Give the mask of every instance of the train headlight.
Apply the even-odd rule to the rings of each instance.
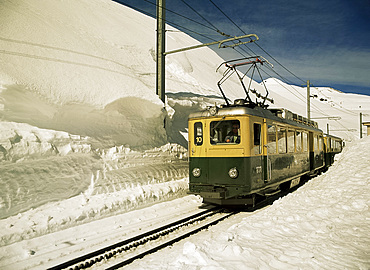
[[[238,173],[239,174],[237,169],[236,168],[236,167],[232,168],[231,168],[228,173],[230,177],[230,178],[234,179],[238,177]]]
[[[193,176],[196,177],[200,177],[201,173],[201,169],[199,168],[194,168],[192,171]]]

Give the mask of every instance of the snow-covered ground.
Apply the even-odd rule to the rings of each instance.
[[[189,239],[176,244],[157,253],[136,261],[126,269],[329,269],[370,269],[370,234],[370,201],[368,195],[370,191],[370,136],[346,147],[342,154],[338,155],[334,164],[326,173],[313,179],[293,193],[276,201],[269,207],[252,215],[248,213],[240,214]]]
[[[22,246],[20,259],[30,259],[36,252],[32,243],[38,239],[41,246],[49,234],[68,230],[70,239],[74,237],[72,227],[92,225],[122,214],[133,219],[138,215],[149,215],[149,206],[155,207],[155,215],[161,216],[161,203],[173,202],[174,210],[177,206],[200,204],[199,198],[187,195],[187,118],[190,112],[210,105],[223,103],[216,84],[223,73],[214,71],[223,60],[210,49],[205,48],[166,57],[167,98],[165,108],[155,93],[155,20],[109,0],[56,1],[10,0],[0,2],[0,228],[0,268],[9,262],[7,255],[10,248]],[[173,250],[165,249],[169,254],[167,263],[153,255],[147,259],[135,263],[133,267],[149,268],[150,263],[169,268],[249,268],[285,269],[286,264],[293,268],[353,268],[369,268],[369,238],[363,232],[369,231],[369,201],[366,197],[369,181],[369,139],[359,140],[359,112],[364,113],[364,121],[370,120],[370,96],[347,94],[328,88],[311,88],[312,100],[311,117],[318,120],[321,129],[326,130],[328,124],[331,133],[352,142],[335,166],[326,174],[314,180],[295,193],[278,201],[271,207],[243,220],[242,214],[221,225],[220,230],[214,228],[183,244],[176,245]],[[305,116],[305,87],[289,85],[270,77],[265,82],[275,103],[272,107],[283,107]],[[167,31],[167,50],[198,44],[196,40],[179,31]],[[243,91],[235,77],[223,86],[230,100],[243,97]],[[264,93],[264,88],[254,81],[252,87]],[[327,118],[335,115],[336,120]]]
[[[370,265],[369,249],[370,245],[370,237],[368,233],[370,229],[370,201],[368,197],[370,190],[370,137],[351,143],[337,156],[334,165],[325,173],[311,180],[296,191],[274,202],[271,206],[252,213],[241,213],[207,230],[130,264],[125,269],[328,269],[369,269]],[[158,226],[161,222],[170,220],[183,211],[190,211],[202,205],[200,199],[192,195],[115,216],[27,240],[18,239],[14,244],[1,246],[2,256],[0,266],[4,269],[38,269],[65,261],[60,258],[68,253],[66,247],[86,247],[81,252],[91,249],[92,237],[105,242],[99,244],[103,246],[110,241],[130,236],[131,231],[136,232],[138,228],[145,229],[147,223]],[[103,205],[108,205],[107,197],[101,198],[94,196],[91,201],[86,201],[83,195],[59,202],[50,203],[39,208],[1,221],[1,227],[5,228],[0,233],[3,240],[11,233],[26,238],[33,236],[33,232],[41,229],[48,231],[63,218],[78,223],[82,208],[87,209],[99,208]],[[133,197],[133,201],[145,200],[146,188],[131,188],[117,194],[126,200],[129,192]],[[185,186],[187,182],[184,178],[178,184]],[[40,265],[34,263],[40,261],[40,256],[44,264]],[[155,189],[155,185],[151,185],[149,192]]]

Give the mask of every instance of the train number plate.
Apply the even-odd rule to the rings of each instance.
[[[225,198],[225,192],[200,192],[200,196],[204,198],[213,199],[221,199]]]
[[[299,184],[300,180],[300,178],[296,178],[296,179],[291,180],[290,187],[291,188]]]

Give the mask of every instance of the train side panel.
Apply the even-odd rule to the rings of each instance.
[[[342,139],[331,135],[325,135],[324,138],[324,158],[325,166],[328,167],[332,165],[334,161],[334,156],[342,151],[343,146],[343,142]]]
[[[312,174],[324,167],[324,141],[322,131],[305,123],[297,123],[288,118],[283,118],[279,115],[274,115],[269,111],[259,108],[254,109],[236,107],[232,108],[225,108],[219,113],[214,114],[204,113],[198,113],[189,118],[189,192],[203,196],[205,202],[223,205],[230,204],[253,204],[255,195],[269,196],[283,189],[289,188],[299,183],[300,177],[306,174]],[[286,111],[276,110],[277,114]]]
[[[265,167],[265,182],[270,183],[280,183],[283,181],[288,181],[293,178],[297,177],[310,171],[309,149],[308,132],[288,125],[283,125],[280,123],[276,123],[267,120],[266,127],[266,145],[265,160],[266,158]]]
[[[313,172],[317,171],[319,169],[324,167],[324,147],[323,134],[318,132],[311,132],[309,133],[310,157],[310,171]]]

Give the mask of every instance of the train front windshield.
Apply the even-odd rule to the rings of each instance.
[[[215,121],[211,122],[210,129],[210,142],[212,145],[223,144],[239,144],[240,142],[240,122],[237,120],[231,120],[233,121],[227,120],[229,121]]]

